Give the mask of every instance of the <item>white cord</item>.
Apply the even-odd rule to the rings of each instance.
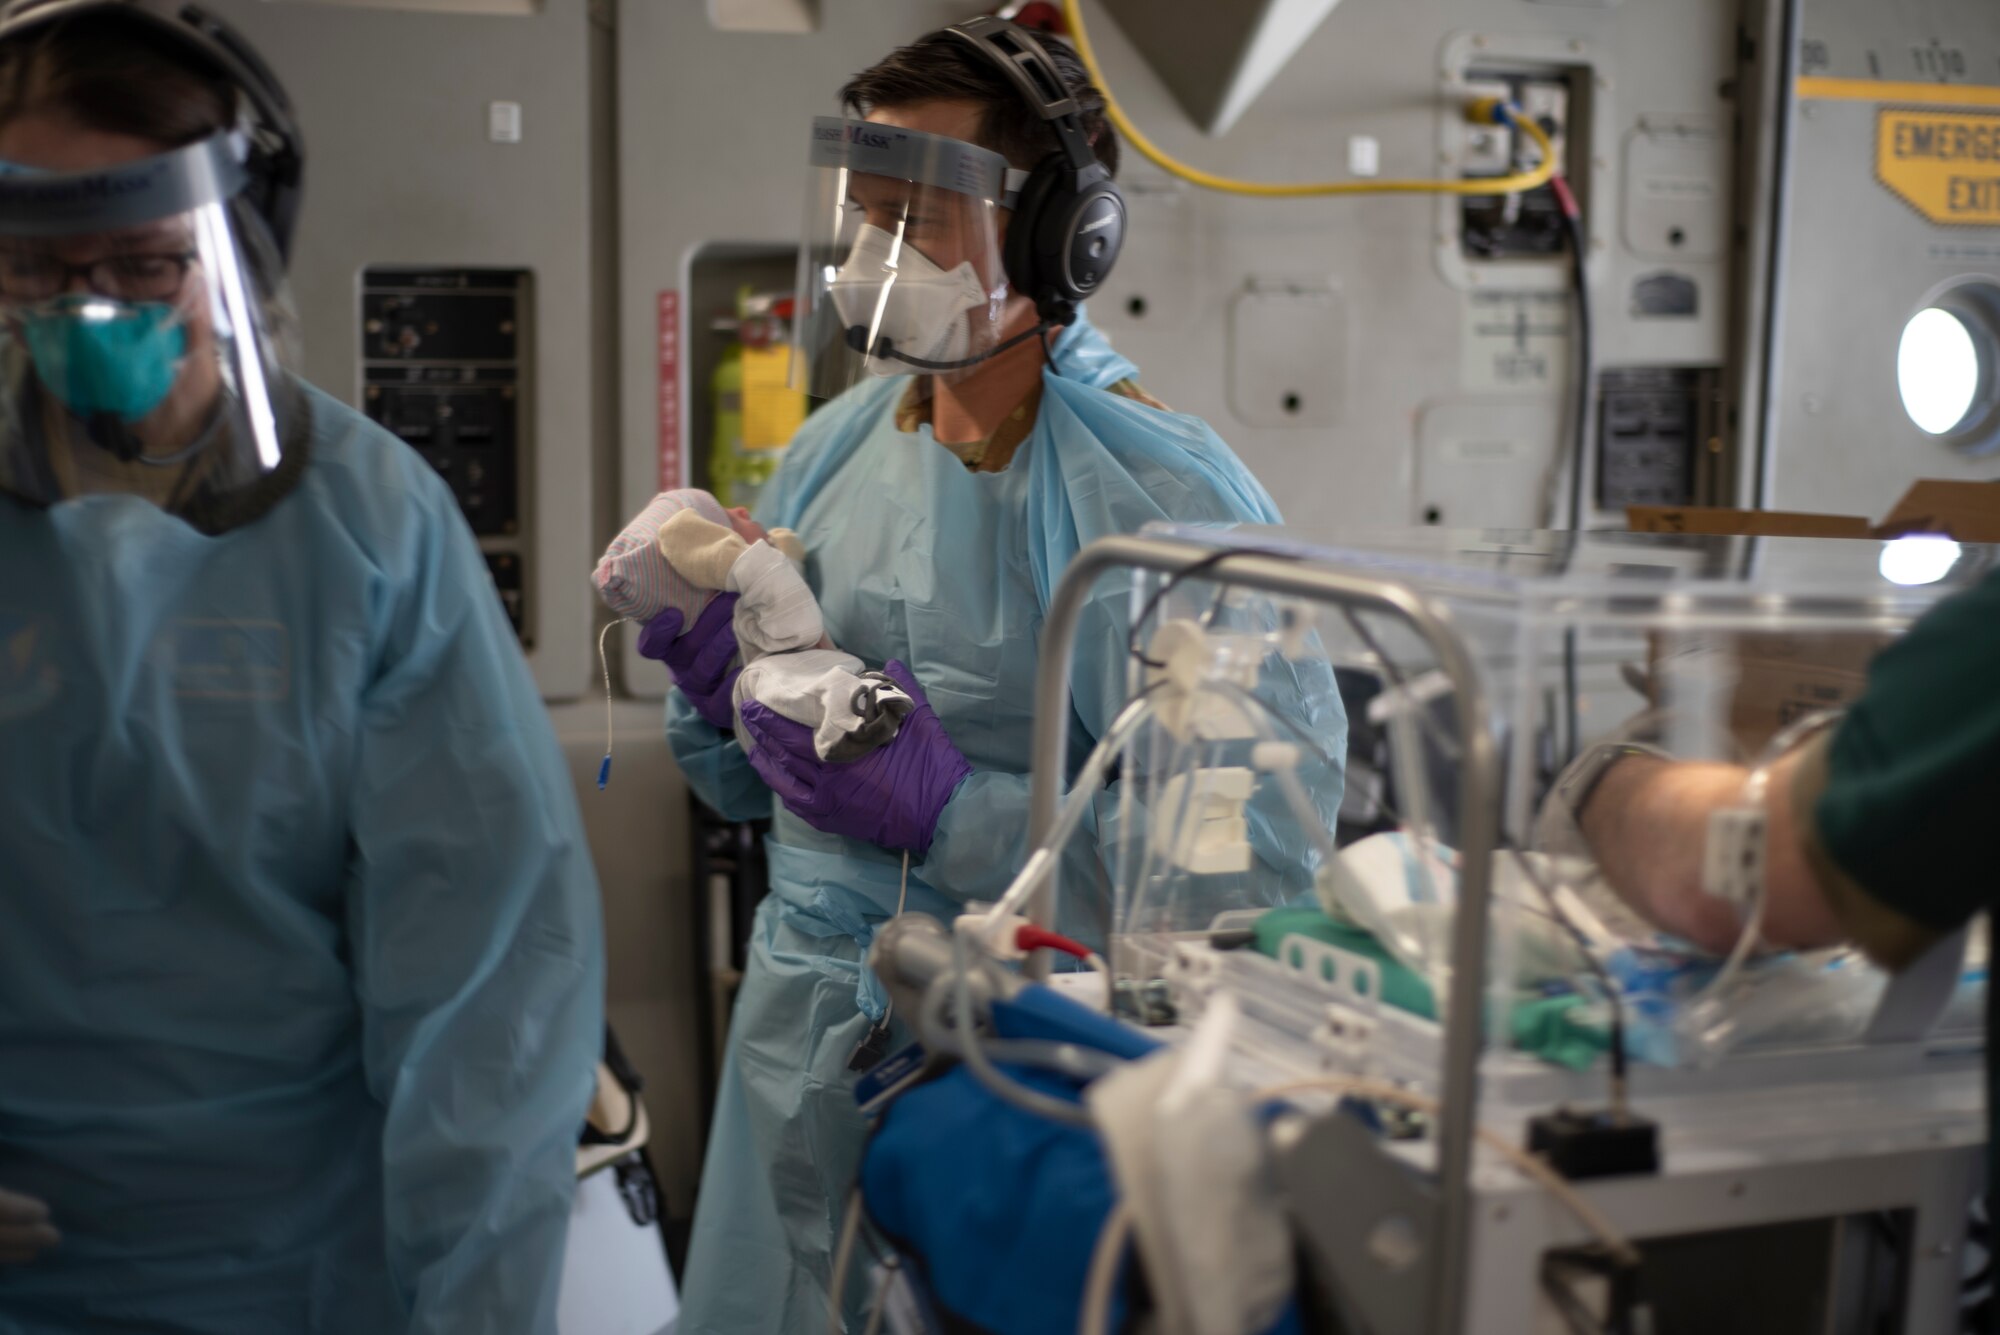
[[[1736,942],[1716,975],[1682,1010],[1684,1024],[1712,1032],[1715,1021],[1741,977],[1751,956],[1761,943],[1761,931],[1768,904],[1768,871],[1760,871],[1753,883]],[[1740,806],[1762,813],[1765,809],[1770,769],[1788,753],[1822,730],[1839,722],[1844,710],[1819,711],[1793,721],[1767,742],[1758,762],[1746,780]]]
[[[1110,1310],[1117,1268],[1133,1226],[1134,1213],[1129,1201],[1121,1198],[1106,1217],[1092,1254],[1079,1322],[1079,1335],[1108,1335]]]
[[[876,1297],[865,1328],[864,1335],[879,1335],[883,1327],[888,1305],[889,1288],[894,1281],[893,1275],[885,1278]],[[893,1272],[899,1269],[896,1258],[892,1256],[882,1264],[885,1271]]]
[[[1104,989],[1104,1006],[1107,1014],[1115,1014],[1115,982],[1107,959],[1095,952],[1089,952],[1085,961],[1089,968],[1097,974],[1102,981]]]
[[[1026,1112],[1063,1125],[1095,1128],[1095,1120],[1083,1106],[1032,1089],[1002,1073],[985,1053],[973,1010],[970,978],[972,963],[964,932],[952,932],[954,976],[951,981],[955,1006],[955,1031],[962,1055],[979,1083],[998,1098]],[[939,1000],[928,1019],[942,1029],[942,992],[934,983],[933,992]]]
[[[1152,708],[1150,697],[1145,694],[1127,704],[1085,761],[1044,845],[1034,850],[1012,882],[987,915],[987,925],[981,935],[981,945],[989,945],[1007,917],[1023,912],[1030,897],[1056,867],[1062,851],[1094,800],[1096,785]]]
[[[901,881],[897,906],[892,921],[905,913],[909,880],[910,852],[905,849],[902,859]],[[886,1028],[894,1014],[894,996],[891,994],[882,1017],[878,1023],[879,1027]]]
[[[858,1184],[849,1192],[847,1206],[834,1258],[829,1293],[828,1320],[828,1335],[843,1335],[843,1315],[842,1310],[848,1270],[852,1262],[854,1249],[859,1233],[862,1202]]]
[[[608,784],[615,733],[613,714],[613,698],[606,646],[608,636],[612,629],[631,618],[620,618],[607,622],[601,629],[597,646],[605,694],[607,739],[606,751],[599,770],[598,787],[601,791]]]

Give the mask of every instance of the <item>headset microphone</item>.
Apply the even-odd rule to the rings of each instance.
[[[1032,328],[1001,343],[988,351],[965,359],[950,361],[935,361],[911,356],[896,349],[892,340],[885,335],[878,337],[870,348],[867,328],[859,325],[846,326],[845,340],[849,348],[858,353],[902,362],[920,370],[933,373],[954,371],[970,368],[1025,342],[1052,332],[1056,325],[1045,320]]]

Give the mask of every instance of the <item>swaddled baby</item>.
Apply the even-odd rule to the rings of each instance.
[[[687,489],[661,493],[612,541],[592,577],[602,599],[615,614],[644,623],[671,607],[690,625],[714,598],[726,592],[739,595],[732,621],[744,666],[734,687],[738,739],[751,746],[740,722],[741,705],[752,698],[785,717],[813,729],[816,751],[824,761],[851,761],[893,738],[914,703],[892,680],[833,646],[826,636],[820,612],[800,570],[805,555],[796,534],[782,528],[766,531],[742,509],[726,509],[706,491]]]

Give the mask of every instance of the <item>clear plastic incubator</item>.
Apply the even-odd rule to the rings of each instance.
[[[1822,1330],[1833,1311],[1855,1312],[1855,1275],[1893,1273],[1873,1308],[1907,1331],[1955,1329],[1966,1218],[1984,1147],[1984,926],[1960,936],[1893,980],[1845,949],[1796,954],[1764,947],[1754,892],[1735,949],[1718,958],[1650,928],[1602,882],[1573,816],[1609,744],[1756,767],[1832,721],[1861,690],[1869,660],[1938,598],[1980,578],[1996,552],[1922,537],[1894,542],[1428,530],[1329,547],[1277,530],[1170,528],[1088,547],[1064,580],[1044,631],[1035,774],[1038,832],[1051,851],[1093,833],[1101,853],[1094,885],[1052,851],[1037,853],[1015,899],[1073,935],[1101,929],[1117,1015],[1169,1040],[1229,1006],[1228,1084],[1368,1107],[1375,1127],[1324,1117],[1292,1136],[1275,1160],[1305,1257],[1368,1328],[1521,1331],[1550,1319],[1552,1266],[1603,1275],[1602,1238],[1630,1240],[1630,1269],[1650,1294],[1737,1284],[1736,1330]],[[1072,693],[1110,687],[1068,680],[1068,651],[1081,618],[1125,617],[1132,649],[1112,735],[1086,760],[1069,742]],[[1578,1127],[1584,1155],[1637,1156],[1612,1176],[1577,1172],[1568,1203],[1518,1172],[1497,1139],[1560,1159]],[[1754,1307],[1775,1275],[1824,1304]]]

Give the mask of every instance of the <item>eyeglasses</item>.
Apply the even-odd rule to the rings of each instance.
[[[45,254],[0,254],[0,299],[31,302],[51,299],[66,292],[79,277],[92,293],[112,299],[130,301],[170,301],[179,296],[196,256],[190,253],[136,253],[113,255],[82,264],[72,264]]]

